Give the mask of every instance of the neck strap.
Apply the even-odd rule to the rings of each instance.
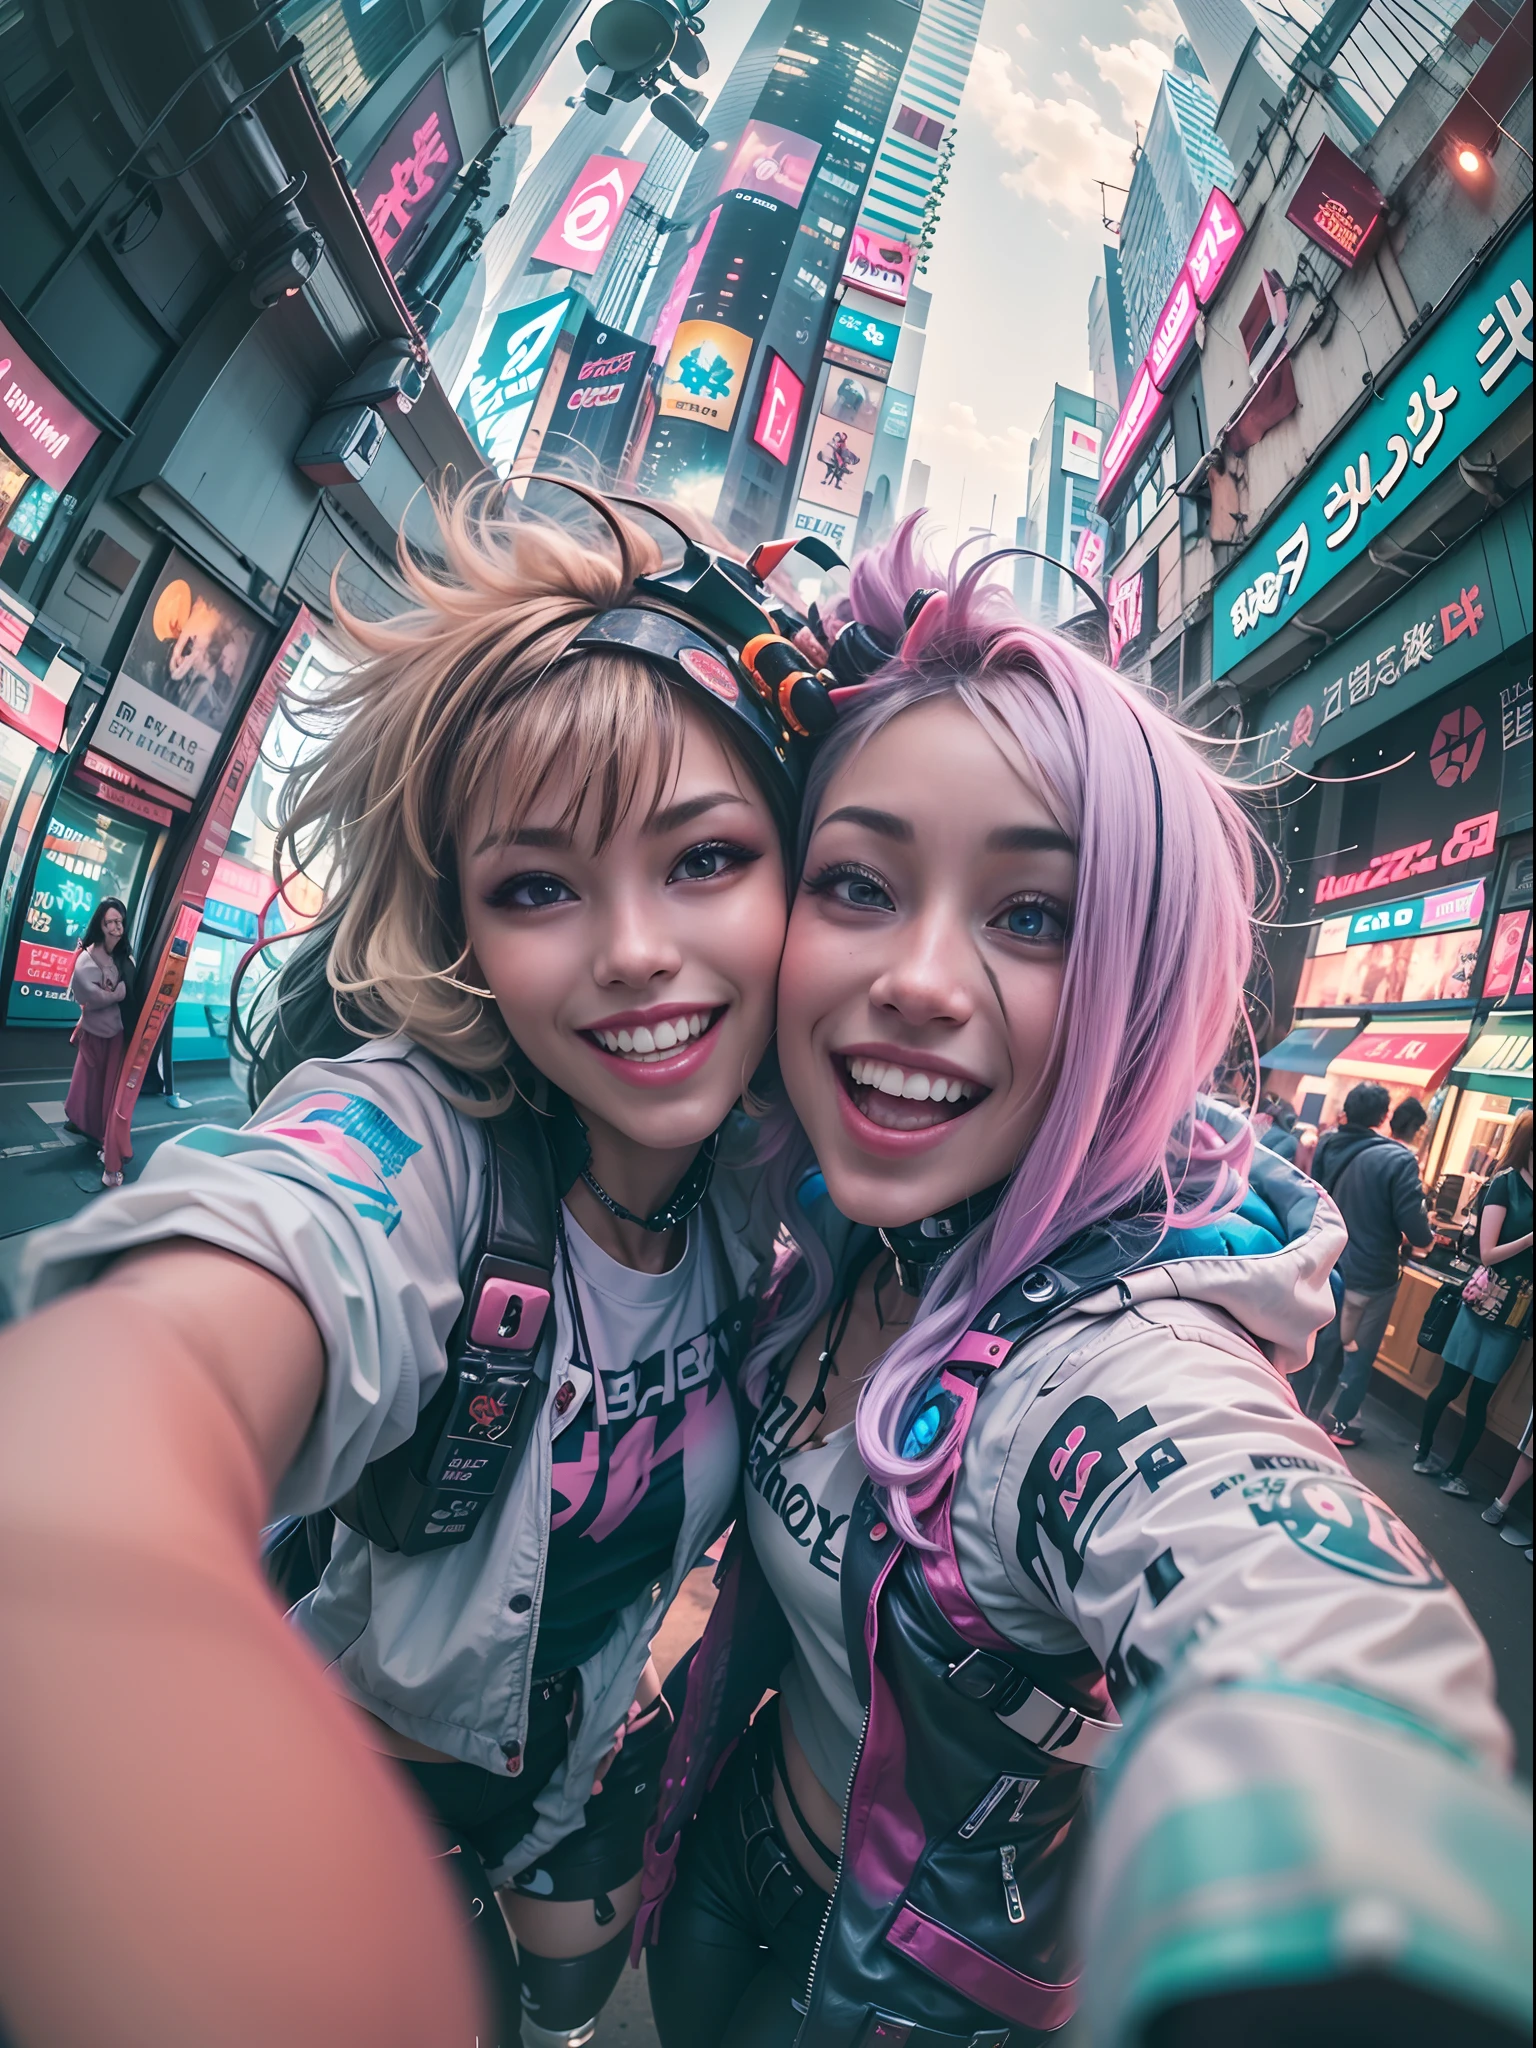
[[[980,1223],[992,1213],[1007,1183],[1004,1179],[937,1214],[894,1228],[880,1228],[879,1237],[895,1260],[898,1283],[909,1294],[920,1295],[940,1265]]]
[[[579,1178],[589,1191],[609,1213],[619,1219],[658,1234],[670,1231],[694,1212],[702,1202],[710,1184],[719,1138],[718,1131],[708,1138],[668,1200],[647,1215],[641,1216],[618,1201],[601,1186],[587,1164],[580,1169]]]

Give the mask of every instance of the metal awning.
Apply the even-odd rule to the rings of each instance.
[[[1260,1069],[1319,1077],[1325,1075],[1332,1061],[1357,1038],[1363,1027],[1359,1019],[1343,1025],[1331,1024],[1304,1025],[1294,1029],[1276,1046],[1261,1056]]]
[[[1452,1079],[1463,1086],[1525,1102],[1532,1101],[1532,1019],[1526,1015],[1491,1016],[1461,1062],[1452,1069]]]
[[[1329,1067],[1330,1076],[1372,1080],[1430,1091],[1443,1083],[1466,1043],[1467,1025],[1460,1020],[1431,1015],[1420,1017],[1395,1017],[1360,1033],[1342,1057],[1336,1057]]]

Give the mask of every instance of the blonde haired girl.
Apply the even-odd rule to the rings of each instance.
[[[196,1129],[162,1148],[138,1182],[48,1235],[33,1266],[34,1315],[5,1335],[0,1404],[15,1605],[4,1624],[25,1683],[7,1689],[8,1757],[30,1789],[6,1814],[7,1841],[30,1881],[3,1928],[8,2016],[27,2038],[111,2039],[121,2012],[168,2044],[208,2038],[195,2015],[241,1991],[220,2041],[456,2043],[518,2038],[515,1989],[490,2030],[403,1774],[458,1847],[451,1870],[482,1864],[519,1939],[527,2042],[582,2041],[622,1962],[667,1715],[647,1655],[669,1600],[727,1518],[740,1463],[729,1376],[773,1233],[727,1121],[769,1047],[795,789],[794,732],[698,608],[697,584],[778,630],[755,576],[692,551],[671,583],[646,532],[594,497],[603,545],[468,497],[442,515],[442,568],[404,565],[417,608],[385,623],[347,622],[368,658],[330,690],[327,736],[290,793],[289,851],[331,855],[331,912],[275,989],[256,1066],[260,1105],[244,1130]],[[257,1526],[341,1503],[347,1527],[286,1631],[257,1579]],[[502,1207],[552,1235],[547,1275],[480,1256],[493,1181]],[[422,1433],[471,1361],[492,1375],[459,1436],[424,1466]],[[61,1926],[92,1926],[93,1971],[51,1969]],[[70,1435],[70,1485],[29,1449]],[[502,1483],[476,1497],[473,1470],[501,1463]]]

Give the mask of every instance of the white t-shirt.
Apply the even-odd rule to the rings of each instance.
[[[845,1805],[864,1713],[851,1676],[842,1618],[840,1574],[847,1520],[866,1475],[858,1450],[853,1422],[833,1431],[821,1445],[783,1452],[778,1448],[798,1406],[783,1394],[763,1414],[754,1433],[747,1465],[746,1522],[756,1555],[789,1624],[795,1647],[781,1678],[781,1693],[799,1743],[819,1782],[839,1806]]]

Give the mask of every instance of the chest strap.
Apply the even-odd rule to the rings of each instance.
[[[1041,1687],[1017,1673],[1003,1657],[975,1649],[948,1669],[948,1682],[967,1699],[991,1706],[1002,1724],[1047,1755],[1076,1766],[1096,1768],[1108,1763],[1123,1731],[1120,1722],[1097,1720],[1055,1699]]]

